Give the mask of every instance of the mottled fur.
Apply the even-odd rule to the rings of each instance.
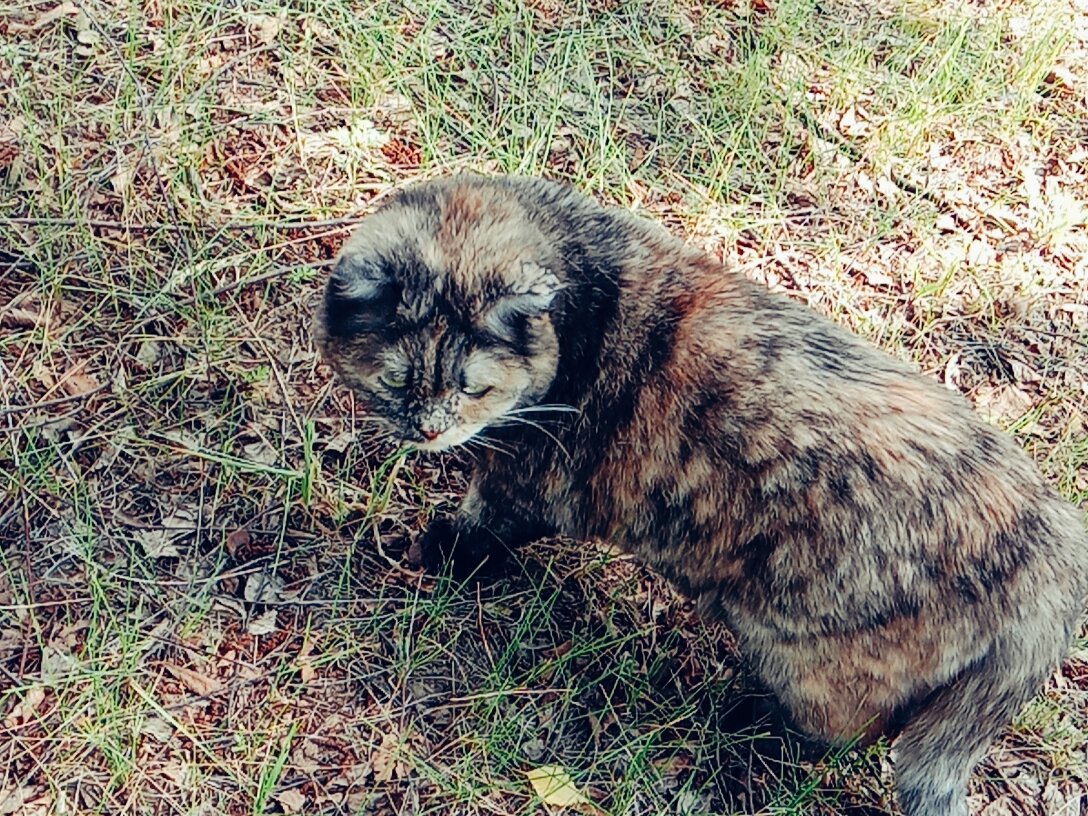
[[[966,401],[801,305],[761,288],[645,221],[599,205],[566,188],[537,180],[459,178],[409,187],[363,224],[344,248],[326,293],[317,333],[324,355],[374,415],[384,418],[399,437],[430,449],[480,442],[479,462],[468,494],[456,515],[436,521],[423,537],[424,553],[434,567],[449,559],[461,575],[535,536],[550,533],[611,540],[657,569],[737,634],[743,652],[801,729],[826,741],[894,733],[900,802],[908,816],[964,816],[968,775],[993,738],[1061,660],[1088,591],[1088,543],[1080,514],[1057,496],[1011,439],[975,416]]]

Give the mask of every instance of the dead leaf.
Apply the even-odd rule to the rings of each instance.
[[[45,686],[34,686],[28,689],[22,701],[16,704],[4,720],[4,728],[13,728],[29,721],[38,710],[46,696]]]
[[[525,772],[534,790],[545,804],[557,807],[568,808],[596,813],[601,812],[577,788],[569,775],[561,766],[545,765]]]
[[[1058,310],[1068,313],[1071,317],[1071,322],[1074,327],[1079,329],[1088,325],[1088,304],[1064,303],[1058,306]]]
[[[249,634],[256,635],[265,635],[277,631],[277,614],[274,608],[251,618],[247,624],[246,630]]]
[[[180,507],[175,509],[168,515],[163,518],[161,522],[162,528],[175,535],[189,534],[195,531],[197,527],[197,514],[192,508],[186,507]]]
[[[850,106],[841,116],[839,120],[839,131],[848,137],[863,136],[869,133],[869,125],[865,120],[865,116],[863,111],[855,106]]]
[[[522,743],[521,750],[526,757],[532,761],[536,761],[542,758],[546,750],[546,746],[543,740],[537,738],[533,738]]]
[[[389,732],[384,735],[380,744],[371,756],[371,760],[375,781],[381,783],[388,782],[395,778],[404,778],[407,774],[407,765],[401,756],[399,736],[395,733]]]
[[[136,532],[135,537],[140,543],[146,555],[151,558],[180,557],[182,553],[174,543],[197,528],[196,514],[188,508],[179,508],[163,518],[159,526]]]
[[[1012,385],[1002,384],[997,386],[991,385],[980,386],[974,395],[975,406],[980,413],[992,422],[1006,422],[1022,418],[1034,405],[1034,400],[1028,393]]]
[[[1042,798],[1046,808],[1046,813],[1056,816],[1079,816],[1085,794],[1076,783],[1051,777],[1047,782],[1043,792]]]
[[[967,249],[966,256],[966,260],[968,264],[974,267],[986,267],[992,265],[995,258],[995,250],[987,243],[978,239],[973,239]]]
[[[275,466],[279,464],[280,460],[279,454],[265,439],[260,439],[255,442],[247,444],[243,447],[243,451],[247,460],[254,463],[269,466]]]
[[[296,789],[289,789],[275,795],[275,799],[280,803],[286,813],[301,813],[307,802],[307,798]]]
[[[38,312],[27,309],[19,308],[12,308],[0,314],[0,326],[14,328],[33,328],[38,325],[42,319],[42,315]]]
[[[120,163],[119,162],[117,170],[109,177],[110,184],[116,194],[123,195],[131,188],[137,168]]]
[[[181,557],[181,552],[173,542],[174,535],[162,528],[139,530],[135,535],[147,557],[155,558]]]
[[[285,25],[285,19],[281,17],[275,17],[268,15],[256,13],[245,15],[246,22],[251,28],[253,33],[262,44],[268,45],[275,41]]]
[[[79,665],[79,660],[66,649],[62,649],[52,645],[48,645],[42,648],[40,676],[43,683],[50,686],[55,686],[76,672]]]
[[[61,379],[60,385],[69,395],[75,397],[84,396],[99,390],[100,384],[93,375],[83,372],[86,363],[80,363],[70,369]]]
[[[319,19],[312,17],[308,17],[303,20],[302,26],[304,31],[314,36],[316,39],[325,44],[332,44],[337,42],[337,38],[332,29]]]
[[[943,383],[953,390],[959,390],[963,380],[963,367],[960,361],[960,354],[957,352],[950,357],[946,364],[943,376]]]
[[[1013,805],[1013,800],[1008,796],[1002,796],[988,804],[979,812],[981,816],[1012,816],[1020,810]]]
[[[184,789],[191,787],[193,783],[193,777],[192,766],[188,763],[181,761],[171,761],[162,766],[159,773],[177,787]]]
[[[223,685],[218,679],[188,668],[164,662],[163,667],[193,693],[204,696],[214,694],[222,689]]]
[[[274,574],[261,572],[252,574],[247,577],[243,592],[245,600],[254,603],[275,603],[283,600],[283,582]]]
[[[38,31],[65,17],[78,15],[81,9],[73,3],[66,0],[55,7],[41,14],[32,24],[10,24],[8,29],[14,33],[25,33]]]
[[[76,43],[72,50],[74,54],[81,57],[93,57],[97,46],[101,40],[101,36],[94,26],[90,18],[81,10],[77,9],[73,23],[76,31]],[[54,11],[60,11],[60,7]],[[69,16],[65,14],[59,16]]]
[[[897,199],[902,191],[896,183],[886,174],[882,174],[877,177],[876,182],[876,187],[878,192],[887,198],[892,200]]]
[[[871,266],[865,266],[860,268],[862,275],[870,286],[882,288],[889,288],[894,287],[896,282],[894,278],[887,274]]]
[[[325,789],[333,792],[327,799],[331,802],[336,802],[339,808],[338,812],[361,812],[367,802],[371,801],[373,787],[365,783],[373,774],[374,770],[369,763],[355,761],[345,771],[328,781]]]
[[[314,775],[319,768],[328,761],[326,750],[320,745],[306,737],[295,743],[291,751],[291,762],[297,772],[308,777]]]
[[[311,655],[313,648],[313,643],[308,637],[304,642],[296,659],[296,665],[300,673],[301,680],[305,683],[310,683],[316,676],[316,670],[313,665]]]
[[[316,678],[317,674],[312,662],[309,658],[305,658],[299,660],[297,665],[300,673],[300,678],[303,683],[307,684],[311,682]]]
[[[956,232],[959,228],[955,216],[949,213],[942,213],[937,219],[935,223],[937,228],[944,232]]]
[[[75,20],[77,31],[76,39],[78,44],[73,50],[76,55],[84,57],[94,56],[96,46],[101,42],[101,36],[85,13],[80,13]]]
[[[165,720],[159,717],[149,717],[142,725],[140,729],[141,733],[152,737],[159,742],[165,744],[170,740],[174,733],[174,727]]]
[[[240,548],[248,546],[251,541],[251,537],[247,530],[240,528],[231,532],[226,538],[224,544],[228,552],[231,556],[235,556]]]
[[[354,434],[349,431],[344,431],[325,442],[325,450],[331,452],[343,455],[354,442]]]
[[[361,158],[375,153],[388,142],[389,137],[375,127],[374,123],[368,119],[351,119],[346,126],[331,129],[326,131],[302,133],[300,145],[302,152],[307,158],[314,159],[328,158],[344,166],[350,166]]]
[[[19,814],[19,816],[34,816],[43,815],[50,812],[53,801],[48,792],[29,785],[24,785],[18,787],[0,789],[0,816],[8,816],[12,814]]]
[[[158,341],[150,340],[145,340],[139,346],[135,354],[135,358],[138,363],[146,369],[150,369],[157,361],[159,357],[159,345]]]

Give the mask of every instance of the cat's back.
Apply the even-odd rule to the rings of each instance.
[[[708,545],[723,556],[705,561],[722,587],[780,615],[783,623],[827,629],[855,627],[862,613],[875,621],[954,600],[985,617],[1040,587],[1064,586],[1066,598],[1088,592],[1088,544],[1080,514],[1061,499],[1014,440],[978,416],[965,399],[807,307],[762,288],[679,241],[646,232],[650,268],[635,263],[626,274],[625,308],[612,356],[618,363],[601,377],[608,389],[637,367],[630,346],[668,345],[657,371],[640,374],[632,419],[615,449],[655,452],[634,462],[617,455],[606,474],[609,490],[666,493],[674,507],[719,507],[721,541]],[[669,553],[642,553],[672,575]],[[675,525],[699,523],[696,512]]]
[[[1088,547],[1080,515],[1057,495],[1013,439],[979,417],[965,399],[813,311],[719,270],[717,274],[733,277],[725,294],[697,300],[677,334],[677,365],[703,380],[703,408],[689,407],[699,418],[700,436],[748,487],[751,504],[764,506],[763,526],[792,528],[825,545],[808,549],[814,570],[840,552],[852,557],[869,555],[873,576],[892,574],[900,590],[955,592],[960,599],[984,605],[1059,577],[1056,573],[1064,568],[1083,595],[1088,571]],[[694,274],[694,290],[722,290],[711,269]],[[707,383],[717,390],[718,401],[706,401]]]

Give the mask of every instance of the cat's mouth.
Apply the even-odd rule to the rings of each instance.
[[[405,440],[409,444],[416,449],[431,452],[443,451],[464,444],[474,437],[485,426],[479,425],[459,426],[453,427],[429,437],[421,436]]]

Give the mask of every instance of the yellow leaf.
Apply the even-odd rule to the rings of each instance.
[[[577,788],[567,772],[562,767],[551,765],[536,768],[525,772],[535,791],[545,804],[558,807],[565,807],[583,810],[588,807],[592,812],[599,812],[592,804]]]

